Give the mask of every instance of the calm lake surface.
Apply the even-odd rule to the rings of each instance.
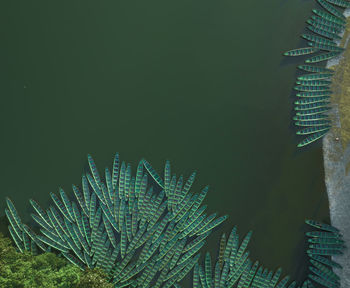
[[[0,4],[2,45],[1,56],[1,168],[0,215],[4,216],[5,196],[10,196],[24,221],[29,220],[32,209],[28,200],[33,198],[46,208],[51,202],[48,192],[58,192],[59,186],[71,194],[71,183],[81,185],[81,176],[87,165],[87,153],[91,153],[102,174],[105,165],[111,167],[113,156],[118,151],[122,160],[132,163],[134,173],[139,160],[144,157],[162,174],[166,158],[171,161],[173,173],[187,177],[195,170],[199,173],[192,191],[198,191],[208,184],[210,188],[206,201],[208,213],[228,214],[229,218],[222,227],[212,234],[204,249],[216,253],[220,236],[225,231],[227,235],[235,224],[242,239],[250,229],[254,232],[249,247],[251,260],[257,260],[270,269],[283,268],[284,274],[290,274],[292,278],[302,280],[305,274],[304,219],[309,218],[324,221],[329,219],[327,195],[325,189],[321,145],[317,143],[304,150],[296,150],[297,141],[291,119],[294,100],[291,95],[297,65],[301,60],[285,60],[281,52],[301,46],[300,35],[315,3],[311,1],[270,0],[266,1],[190,0],[162,1],[84,1],[4,1]]]

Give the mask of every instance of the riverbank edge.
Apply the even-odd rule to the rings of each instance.
[[[344,251],[343,255],[332,256],[332,259],[342,265],[343,269],[334,269],[340,278],[340,287],[350,287],[350,172],[347,176],[347,168],[350,163],[350,143],[342,144],[341,139],[337,142],[336,137],[339,137],[342,128],[340,119],[339,104],[337,101],[332,101],[333,108],[330,112],[331,117],[333,117],[334,126],[323,139],[323,154],[325,178],[325,182],[329,203],[329,207],[331,224],[341,230],[347,247]],[[350,53],[344,53],[345,55],[335,61],[329,61],[326,67],[341,65],[341,61],[350,61]],[[349,31],[346,31],[344,37],[343,41],[346,52],[350,49],[348,45],[349,39]],[[343,13],[347,16],[347,27],[350,27],[350,8]],[[341,89],[349,89],[349,87],[341,87]]]

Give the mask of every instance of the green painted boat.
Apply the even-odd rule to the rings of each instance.
[[[318,221],[307,219],[305,221],[306,225],[307,224],[314,227],[331,232],[337,233],[341,232],[337,228],[333,226],[328,224],[322,223]]]
[[[322,271],[312,266],[309,266],[310,271],[311,271],[318,276],[323,279],[335,285],[338,285],[339,283],[339,281],[338,280],[334,278],[329,276],[329,275]]]
[[[319,80],[328,79],[332,77],[334,75],[330,73],[313,73],[311,74],[304,74],[297,77],[298,80]]]
[[[307,240],[309,241],[308,242],[312,243],[323,244],[344,244],[344,240],[336,238],[311,238]]]
[[[329,26],[324,24],[322,24],[311,19],[308,19],[306,22],[314,27],[318,29],[321,29],[330,33],[339,34],[341,31],[341,29],[334,27]]]
[[[296,121],[295,124],[297,126],[319,126],[330,125],[331,121],[329,120],[323,119],[319,119],[321,120],[302,121]]]
[[[307,254],[317,255],[328,256],[337,255],[341,255],[344,253],[340,250],[334,249],[308,249],[307,252]],[[325,134],[322,135],[322,136],[317,138],[316,140],[320,138],[325,135],[328,132],[320,132]],[[315,134],[317,134],[316,132]],[[313,141],[315,141],[314,139]],[[298,147],[300,147],[299,145]]]
[[[308,104],[299,104],[294,107],[294,110],[298,111],[305,110],[313,109],[323,107],[329,107],[326,105],[328,105],[331,103],[327,101],[322,101],[324,102],[319,102]]]
[[[293,120],[298,121],[309,121],[313,120],[328,119],[328,115],[324,114],[316,114],[314,115],[299,116],[295,116],[294,115]]]
[[[336,262],[333,261],[327,258],[317,255],[309,255],[310,258],[321,263],[330,267],[334,267],[337,268],[342,269],[342,266]]]
[[[345,1],[341,0],[326,0],[328,3],[333,4],[340,7],[345,8],[346,8],[350,7],[350,2]]]
[[[339,233],[328,232],[318,231],[313,231],[309,232],[305,232],[306,236],[310,237],[327,238],[340,238],[343,236]]]
[[[300,130],[299,130],[295,133],[298,135],[306,135],[327,130],[331,129],[330,128],[330,126],[313,126],[315,127],[310,127]],[[310,238],[309,240],[311,240]]]
[[[306,48],[301,48],[290,50],[284,53],[283,55],[286,56],[298,56],[311,54],[316,52],[320,50],[316,48],[304,47]]]
[[[321,113],[326,112],[326,111],[332,109],[329,107],[319,107],[321,108],[316,108],[305,110],[298,111],[296,114],[297,116],[301,116],[312,115]]]
[[[345,25],[346,24],[346,20],[341,18],[339,18],[325,11],[317,9],[313,9],[312,12],[317,15],[329,21],[331,21],[337,24],[341,24]]]
[[[323,96],[319,97],[311,97],[307,98],[299,99],[298,100],[294,102],[294,104],[299,105],[309,104],[321,102],[325,101],[331,98],[329,97],[331,96]]]
[[[323,90],[325,91],[308,91],[300,92],[295,95],[298,97],[314,97],[323,96],[327,96],[332,94],[332,91],[328,90]]]
[[[336,46],[336,43],[333,41],[316,35],[308,34],[302,34],[301,36],[303,39],[317,43],[328,45],[332,45]]]
[[[317,0],[318,3],[326,10],[330,13],[334,15],[336,17],[340,19],[341,19],[345,20],[346,18],[343,14],[332,5],[328,3],[324,0]]]
[[[306,86],[303,85],[299,86],[295,86],[294,89],[298,91],[327,91],[331,88],[328,86]]]
[[[341,53],[339,52],[330,52],[322,54],[321,54],[317,56],[312,57],[305,60],[305,63],[317,63],[319,62],[328,60],[339,55]]]
[[[309,248],[316,249],[330,249],[343,250],[345,248],[344,244],[322,244],[318,243],[320,244],[311,244],[310,243]]]
[[[319,277],[312,274],[309,274],[308,277],[309,278],[325,287],[330,288],[338,288],[339,286],[329,282]]]
[[[323,131],[317,132],[308,136],[300,142],[297,146],[298,147],[302,147],[312,143],[321,138],[330,130],[328,129]],[[319,252],[320,249],[311,249],[312,251],[316,251],[312,254],[317,254],[316,252]],[[333,253],[333,250],[329,250],[332,251]]]
[[[338,35],[334,33],[331,33],[321,29],[317,28],[313,27],[315,26],[308,25],[307,28],[309,30],[319,35],[333,40],[334,39],[340,39],[342,38]]]
[[[324,273],[329,277],[336,280],[340,280],[340,277],[335,273],[328,267],[312,259],[309,259],[313,266],[315,267]]]
[[[306,86],[327,86],[331,84],[331,81],[327,80],[298,80],[297,79],[296,84]]]
[[[344,50],[344,48],[336,46],[330,45],[321,44],[321,43],[308,42],[308,45],[315,48],[326,51],[327,51],[343,52]]]
[[[334,70],[333,70],[323,67],[311,65],[298,65],[297,68],[304,71],[314,73],[334,73]]]
[[[345,25],[343,24],[333,23],[335,22],[330,21],[318,16],[313,15],[312,14],[311,19],[317,22],[318,23],[330,26],[330,27],[334,27],[340,29],[338,30],[342,30],[345,29]]]

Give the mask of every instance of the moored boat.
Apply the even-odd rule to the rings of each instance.
[[[309,274],[308,277],[309,278],[325,287],[330,288],[338,288],[339,286],[340,285],[336,285],[327,281],[327,280],[321,278],[321,277],[311,274]]]
[[[313,26],[309,25],[308,27],[307,25],[307,29],[321,36],[323,36],[333,40],[334,39],[340,39],[342,38],[338,35],[334,33],[331,33],[321,29],[317,28]]]
[[[336,46],[322,44],[320,43],[308,42],[308,45],[315,48],[326,51],[331,51],[340,52],[344,51],[344,48]]]
[[[322,96],[320,97],[313,97],[298,99],[298,100],[294,102],[294,104],[299,105],[310,104],[320,102],[322,102],[327,100],[331,97],[329,96]]]
[[[341,29],[330,26],[323,24],[322,24],[311,19],[308,19],[306,22],[311,25],[318,29],[321,29],[330,33],[339,34],[341,31]]]
[[[319,243],[315,244],[311,244],[310,243],[309,248],[316,249],[330,249],[343,250],[345,248],[344,244],[324,244]]]
[[[327,12],[317,9],[313,9],[312,12],[317,15],[325,19],[334,23],[341,24],[345,25],[347,20],[339,18]]]
[[[323,257],[319,255],[309,255],[310,258],[321,263],[326,265],[330,267],[334,267],[337,268],[342,269],[342,266],[336,262],[333,261],[327,258]]]
[[[345,29],[345,25],[344,24],[340,24],[330,21],[318,16],[312,15],[311,18],[313,20],[321,24],[322,24],[337,28],[340,30],[341,30]]]
[[[319,62],[328,60],[339,55],[342,52],[336,51],[338,52],[331,51],[333,52],[330,52],[322,54],[315,56],[312,57],[305,60],[305,63],[317,63]]]
[[[305,110],[301,110],[297,111],[296,115],[300,116],[311,115],[323,113],[331,109],[330,107],[319,107],[321,108],[316,108]]]
[[[322,223],[318,221],[307,219],[305,221],[306,225],[307,224],[314,227],[331,232],[338,233],[340,232],[339,229],[328,224]]]
[[[345,8],[346,8],[350,7],[350,2],[345,1],[341,0],[325,0],[331,4],[333,4],[340,7]]]
[[[306,48],[300,48],[287,51],[282,55],[287,56],[299,56],[311,54],[316,52],[320,50],[316,48],[304,47]]]
[[[300,86],[295,86],[294,89],[298,91],[327,91],[331,88],[328,86],[310,86],[298,85]]]
[[[296,84],[306,86],[327,86],[331,84],[331,81],[327,80],[298,80],[297,79]]]
[[[316,114],[314,115],[298,116],[297,115],[293,117],[293,120],[298,121],[309,121],[313,120],[328,119],[328,115],[324,114]]]
[[[322,101],[324,102],[318,102],[310,104],[300,104],[295,106],[295,110],[298,111],[300,111],[312,109],[323,107],[327,107],[330,103],[331,102]]]
[[[331,277],[324,272],[312,266],[309,266],[309,268],[311,271],[322,279],[328,282],[337,287],[339,287],[340,284],[338,280],[332,277]]]
[[[295,133],[298,135],[306,135],[327,130],[330,129],[330,126],[314,126],[312,127],[305,128],[301,130],[299,130]],[[311,240],[310,238],[309,240]]]
[[[318,3],[326,10],[330,13],[334,15],[336,17],[340,19],[341,19],[345,20],[346,18],[342,13],[333,6],[325,1],[326,0],[317,0]]]
[[[296,121],[295,124],[297,126],[319,126],[330,125],[331,121],[326,119],[321,119],[319,120],[303,121]]]
[[[295,95],[298,97],[305,97],[303,98],[310,97],[327,96],[332,94],[332,91],[328,90],[323,90],[325,91],[306,91],[300,92]]]
[[[324,73],[322,72],[329,73],[334,73],[334,70],[333,70],[323,67],[311,65],[300,65],[299,64],[298,69],[303,70],[307,72],[316,73]]]
[[[314,133],[307,137],[298,144],[297,147],[302,147],[306,145],[310,144],[315,141],[321,138],[327,133],[329,129],[326,130]],[[313,250],[311,251],[316,250],[317,253],[319,249],[310,249]],[[332,250],[331,250],[332,252],[334,251]],[[314,252],[313,254],[315,254]]]
[[[338,233],[329,232],[317,231],[313,231],[309,232],[305,232],[306,236],[311,237],[328,238],[341,238],[342,235]]]
[[[307,240],[309,241],[308,242],[312,243],[325,244],[344,244],[344,240],[337,238],[311,238]]]
[[[319,80],[328,79],[332,77],[334,75],[330,73],[313,73],[311,74],[304,74],[297,77],[298,80]]]
[[[340,255],[344,253],[340,250],[334,249],[308,249],[307,252],[307,254],[318,255],[329,256],[336,255]],[[321,137],[325,135],[327,133],[325,132]],[[320,138],[319,136],[316,140]],[[322,131],[321,133],[323,133]],[[314,139],[313,141],[315,141]],[[299,145],[298,147],[300,147]]]
[[[317,43],[328,45],[332,45],[336,46],[336,43],[333,41],[316,35],[308,34],[303,34],[300,36],[306,40],[311,41]]]

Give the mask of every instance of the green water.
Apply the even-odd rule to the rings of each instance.
[[[57,192],[59,186],[71,193],[71,183],[80,185],[82,173],[87,164],[86,153],[92,154],[101,172],[106,165],[111,166],[114,153],[118,151],[122,159],[131,163],[135,170],[138,161],[144,156],[159,172],[163,170],[166,158],[172,162],[172,172],[188,177],[194,169],[199,173],[192,191],[197,191],[209,183],[210,189],[207,197],[208,213],[229,214],[229,219],[221,229],[213,233],[205,249],[216,252],[220,235],[224,231],[228,234],[234,224],[238,224],[238,231],[243,237],[251,228],[254,232],[249,248],[252,260],[259,259],[267,268],[274,269],[280,266],[294,278],[301,279],[304,274],[303,220],[308,217],[320,220],[328,220],[328,202],[325,190],[321,143],[301,151],[296,149],[297,139],[291,121],[293,105],[291,95],[297,62],[283,59],[282,52],[300,46],[299,37],[315,1],[227,1],[189,0],[163,1],[99,1],[46,1],[4,1],[0,2],[1,56],[1,175],[0,210],[2,216],[5,206],[4,196],[10,196],[24,220],[28,220],[32,210],[27,199],[34,198],[45,208],[50,204],[49,192]]]

